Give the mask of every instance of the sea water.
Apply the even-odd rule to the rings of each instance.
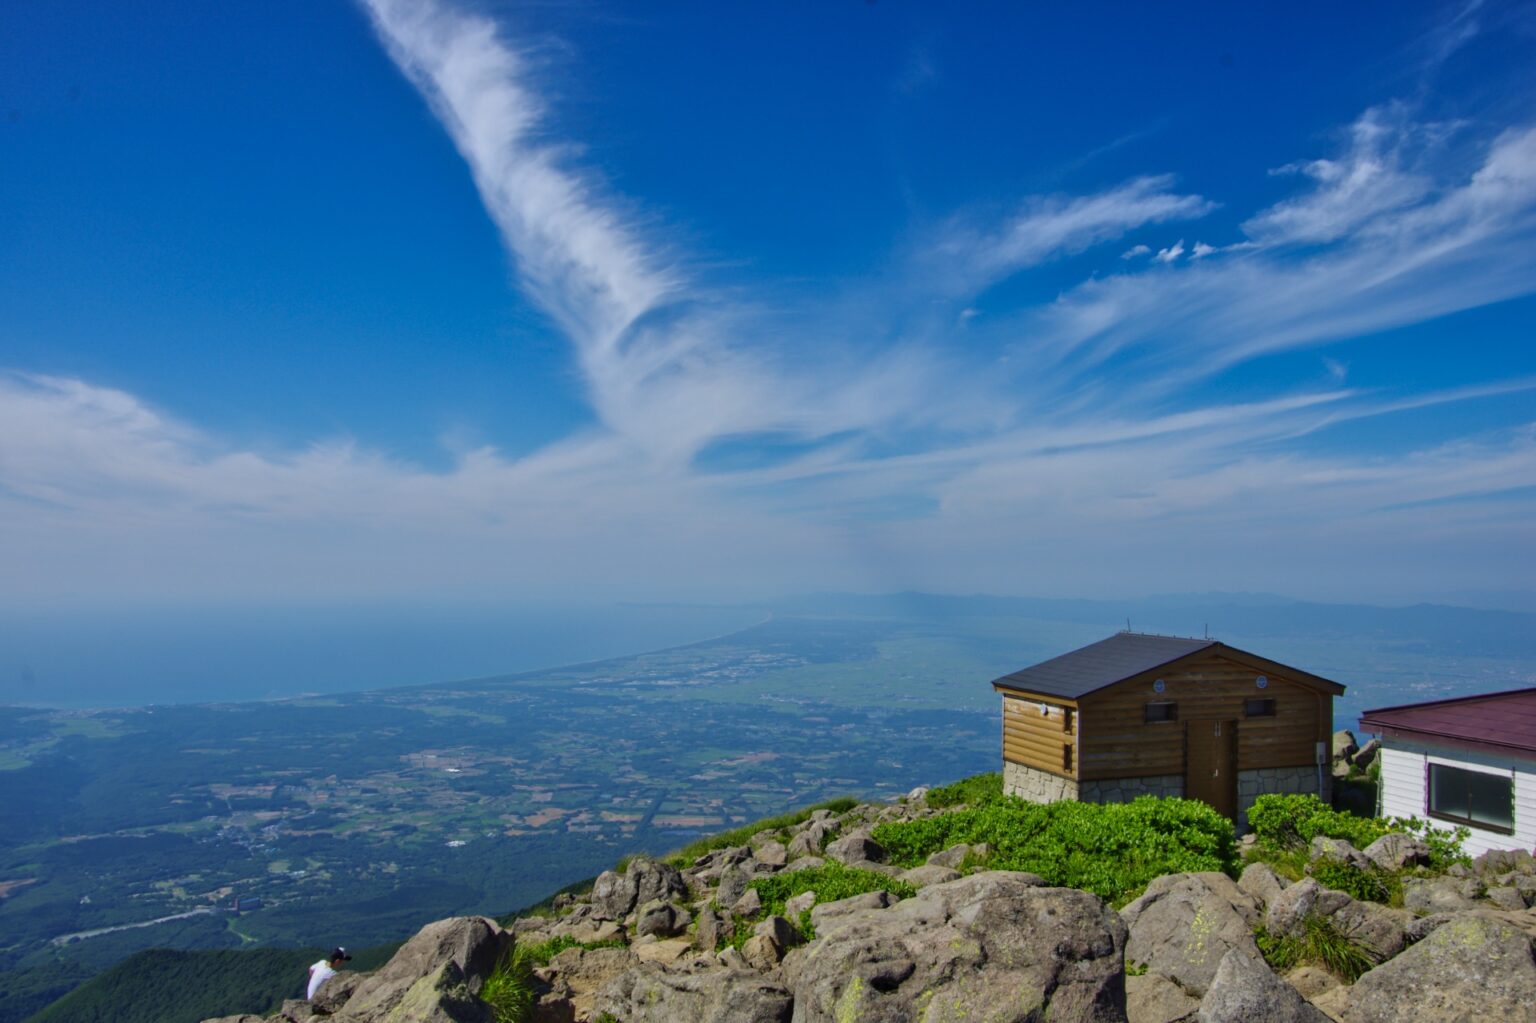
[[[764,611],[741,607],[593,604],[484,607],[276,607],[137,609],[59,612],[0,611],[0,703],[73,708],[260,700],[487,677],[603,659],[691,643],[742,629],[766,618]]]

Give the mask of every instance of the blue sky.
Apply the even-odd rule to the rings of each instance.
[[[1072,596],[1221,589],[1396,602],[1529,590],[1536,516],[1536,8],[1529,4],[1095,5],[812,2],[773,5],[423,2],[103,3],[21,0],[0,10],[0,543],[8,603],[503,599],[729,599],[814,589],[979,591]]]

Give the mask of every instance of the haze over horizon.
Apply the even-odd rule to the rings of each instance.
[[[120,5],[25,0],[0,13],[0,406],[0,609],[273,605],[755,600],[787,592],[916,590],[1086,597],[1247,590],[1321,601],[1478,603],[1529,610],[1536,522],[1536,7],[1529,3],[1366,4],[1300,13],[1209,4],[1112,12],[996,4],[948,12],[904,2],[807,4],[748,10],[693,3],[513,5],[466,0]]]

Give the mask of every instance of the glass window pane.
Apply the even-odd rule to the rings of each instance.
[[[1512,828],[1512,786],[1510,777],[1473,772],[1465,772],[1468,780],[1470,811],[1470,819],[1477,822],[1503,828]]]
[[[1441,765],[1430,765],[1430,811],[1444,815],[1465,819],[1469,819],[1470,811],[1468,793],[1463,771]]]

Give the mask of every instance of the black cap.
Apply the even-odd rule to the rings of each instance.
[[[338,947],[333,950],[328,958],[330,961],[341,960],[349,961],[353,958],[344,948]]]

